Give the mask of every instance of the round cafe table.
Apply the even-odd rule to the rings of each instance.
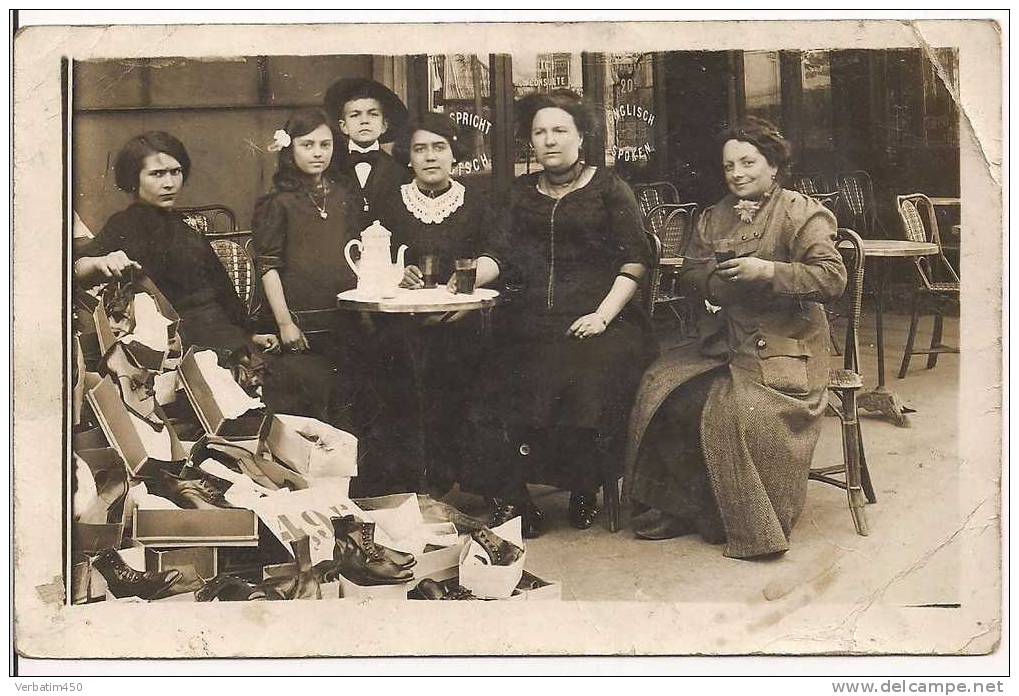
[[[436,318],[439,325],[459,312],[479,311],[481,315],[481,332],[483,337],[490,333],[491,311],[499,302],[500,294],[495,289],[477,288],[470,294],[450,293],[443,284],[435,288],[413,289],[398,288],[392,297],[382,298],[355,290],[345,291],[337,295],[337,309],[381,315],[400,316],[412,319],[418,315]],[[428,436],[426,429],[426,409],[429,403],[424,377],[429,361],[427,342],[422,339],[420,322],[410,321],[399,327],[398,334],[405,345],[414,386],[415,445],[427,464]],[[418,490],[424,491],[428,489],[428,472],[423,468]]]
[[[898,427],[909,427],[907,414],[916,410],[903,404],[897,395],[885,386],[885,370],[883,336],[883,297],[888,275],[894,259],[913,258],[934,255],[940,251],[935,243],[882,239],[862,239],[865,259],[869,260],[874,259],[875,282],[874,286],[876,317],[876,328],[878,383],[874,390],[861,394],[858,399],[858,406],[868,411],[881,413],[892,420]]]

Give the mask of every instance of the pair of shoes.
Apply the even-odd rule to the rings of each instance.
[[[284,598],[275,589],[261,584],[252,583],[232,575],[218,575],[206,582],[204,586],[195,592],[195,600],[199,602],[220,601],[258,601],[279,600]]]
[[[448,589],[438,582],[430,579],[424,579],[408,594],[408,598],[412,599],[435,600],[477,600],[478,598],[465,588],[458,584]]]
[[[155,599],[164,595],[174,583],[182,578],[182,573],[175,569],[162,572],[143,572],[135,570],[126,564],[116,550],[110,548],[101,552],[93,559],[92,564],[102,575],[106,581],[109,590],[115,597],[120,598],[135,596],[147,600]]]
[[[151,494],[168,499],[180,508],[189,509],[205,509],[228,508],[234,507],[224,498],[224,490],[212,482],[210,478],[204,476],[192,467],[186,467],[189,471],[180,476],[162,469],[158,470],[155,479],[146,487]]]
[[[331,518],[335,540],[333,559],[338,566],[337,570],[348,580],[362,586],[402,584],[414,578],[412,568],[417,562],[413,555],[400,552],[377,544],[374,539],[375,523],[365,522],[352,515]]]
[[[493,566],[510,566],[521,558],[524,553],[523,549],[495,534],[491,529],[485,528],[471,532],[471,538],[484,548]]]
[[[590,528],[599,512],[596,502],[596,495],[577,493],[572,493],[569,502],[569,518],[573,527],[582,530]]]
[[[635,537],[647,540],[665,540],[694,533],[696,528],[693,522],[658,510],[658,516],[648,516],[643,524],[638,525],[635,529]]]
[[[510,503],[504,499],[492,498],[493,510],[489,524],[490,529],[500,526],[514,517],[521,516],[522,538],[533,539],[541,536],[544,517],[543,512],[529,500],[523,503]]]

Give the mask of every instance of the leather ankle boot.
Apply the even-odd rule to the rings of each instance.
[[[458,584],[447,589],[440,583],[430,579],[424,579],[408,594],[408,598],[412,599],[435,600],[477,600],[478,598],[470,591]]]
[[[92,564],[102,575],[106,581],[109,590],[115,597],[120,598],[136,596],[142,599],[148,600],[157,598],[167,591],[174,583],[182,578],[181,571],[174,569],[162,572],[143,572],[135,570],[126,564],[117,552],[111,548],[103,551],[93,559]]]
[[[579,493],[573,493],[570,498],[569,507],[569,516],[572,526],[579,530],[587,529],[591,527],[595,518],[599,512],[596,502],[597,498],[596,495]]]
[[[524,553],[523,549],[500,537],[489,529],[483,529],[472,532],[471,537],[484,548],[493,566],[507,566],[511,565],[522,557]]]
[[[262,585],[275,589],[286,600],[301,599],[322,599],[319,577],[311,563],[310,544],[310,537],[304,535],[290,542],[296,565],[293,575],[269,578]]]
[[[222,601],[266,601],[272,599],[283,599],[271,588],[267,588],[230,575],[218,575],[210,580],[201,588],[195,592],[195,599],[199,602],[206,602],[215,600]]]
[[[340,567],[340,573],[347,579],[359,585],[381,585],[400,584],[413,579],[413,572],[408,568],[396,564],[386,551],[396,553],[374,542],[374,523],[365,522],[352,515],[331,518],[334,530],[335,542],[333,557]]]
[[[543,512],[529,500],[522,503],[510,503],[504,499],[492,498],[493,510],[489,524],[490,528],[498,527],[514,517],[521,516],[522,538],[531,539],[541,536],[544,517]]]
[[[224,491],[217,486],[208,479],[197,472],[180,477],[164,470],[158,470],[154,480],[147,487],[150,493],[169,500],[179,507],[186,509],[205,509],[228,508],[234,507],[224,498]]]

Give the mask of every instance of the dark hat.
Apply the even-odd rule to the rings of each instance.
[[[402,130],[398,138],[394,153],[398,160],[404,155],[409,157],[411,138],[416,131],[422,130],[434,133],[446,139],[449,143],[456,161],[463,161],[469,157],[471,151],[457,125],[448,115],[434,112],[426,112],[420,116],[412,119],[406,128]]]
[[[401,130],[408,117],[407,108],[396,94],[386,86],[376,81],[364,78],[343,78],[333,83],[327,91],[324,100],[324,106],[328,114],[335,119],[339,119],[344,105],[350,101],[362,98],[376,99],[381,105],[388,124],[387,130],[380,139],[383,142],[391,142]]]

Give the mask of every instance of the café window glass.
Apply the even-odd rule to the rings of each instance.
[[[744,67],[744,81],[746,113],[752,115],[764,118],[780,126],[781,120],[781,77],[778,51],[747,51],[743,53]]]
[[[640,169],[646,167],[654,151],[654,131],[656,116],[654,112],[654,53],[616,53],[600,55],[604,82],[604,102],[601,106],[605,116],[605,162],[608,167],[620,166],[629,169]]]
[[[469,157],[455,165],[453,173],[454,178],[469,178],[486,177],[492,173],[492,141],[497,124],[493,123],[491,104],[491,85],[488,54],[450,54],[446,55],[431,55],[428,59],[428,107],[430,111],[446,114],[457,123],[470,151]]]
[[[581,53],[512,53],[513,86],[514,99],[536,92],[549,92],[559,89],[570,89],[583,97],[584,90]],[[514,172],[516,176],[538,170],[542,167],[536,163],[528,141],[515,138],[515,153]]]
[[[801,65],[803,104],[803,115],[802,122],[804,146],[809,149],[833,149],[832,100],[830,51],[804,51],[801,56]]]

